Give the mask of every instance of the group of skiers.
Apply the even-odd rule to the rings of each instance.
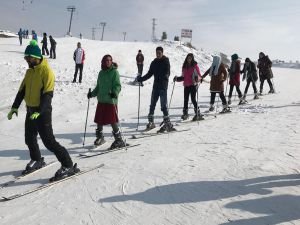
[[[7,116],[10,121],[14,114],[18,115],[18,109],[22,101],[25,100],[27,111],[25,122],[25,142],[29,149],[31,161],[25,166],[24,174],[30,173],[44,166],[45,164],[44,159],[41,155],[37,140],[38,133],[46,148],[53,152],[61,164],[61,168],[54,174],[54,180],[58,180],[73,175],[79,171],[76,163],[74,164],[67,150],[56,141],[52,129],[52,111],[51,100],[52,102],[55,79],[53,72],[48,64],[47,59],[43,58],[41,50],[35,40],[32,40],[25,50],[24,57],[29,67],[22,82],[10,111]],[[199,67],[191,52],[185,58],[182,68],[182,76],[172,78],[174,82],[183,82],[184,88],[184,103],[182,120],[188,119],[188,101],[190,95],[194,108],[195,115],[193,121],[203,120],[203,116],[200,112],[198,104],[198,89],[204,78],[208,75],[211,77],[210,86],[211,95],[210,104],[210,111],[214,110],[215,95],[218,93],[222,101],[223,107],[223,112],[230,111],[229,104],[230,104],[233,89],[235,86],[241,100],[245,100],[250,83],[252,83],[256,99],[257,97],[257,90],[255,84],[257,78],[257,74],[255,64],[248,58],[246,58],[243,70],[240,69],[240,61],[237,54],[233,54],[231,66],[227,69],[219,56],[214,56],[212,64],[208,70],[201,76]],[[101,61],[101,69],[98,75],[97,83],[93,90],[88,92],[87,98],[97,97],[98,102],[94,118],[94,122],[97,124],[96,133],[95,146],[101,145],[105,142],[103,132],[103,126],[107,125],[111,125],[113,135],[115,140],[111,145],[111,149],[124,147],[126,144],[123,138],[119,127],[118,108],[118,97],[121,90],[120,76],[117,69],[118,65],[113,60],[112,55],[104,55]],[[138,70],[138,75],[135,80],[140,84],[154,76],[150,105],[148,116],[148,123],[145,129],[151,129],[155,128],[154,117],[154,113],[157,101],[160,99],[161,110],[163,113],[163,121],[158,132],[170,132],[175,130],[170,120],[168,107],[167,94],[170,72],[170,63],[168,58],[164,54],[164,49],[160,46],[156,48],[156,57],[151,63],[148,72],[142,76],[144,57],[140,49],[136,58]],[[274,93],[274,89],[271,81],[272,75],[271,68],[272,64],[268,57],[261,52],[258,61],[259,75],[261,83],[260,88],[260,93],[262,93],[264,80],[267,80],[270,86],[270,93]],[[73,82],[76,81],[77,71],[81,69],[80,74],[79,82],[81,82],[82,76],[82,71],[85,55],[80,42],[78,42],[73,57],[76,64],[76,70]],[[239,89],[240,83],[240,73],[244,73],[243,81],[246,78],[247,84],[243,96]],[[230,89],[227,103],[224,91],[224,84],[227,78],[229,72],[229,81]]]

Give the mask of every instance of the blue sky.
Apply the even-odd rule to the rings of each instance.
[[[300,0],[253,0],[249,1],[243,0],[153,0],[149,1],[143,0],[83,0],[10,0],[0,2],[0,29],[8,29],[15,32],[21,27],[35,30],[39,33],[46,32],[56,37],[64,36],[68,29],[70,14],[67,10],[67,6],[72,5],[76,7],[71,31],[74,36],[78,36],[80,32],[87,38],[92,38],[92,27],[99,27],[100,22],[106,22],[104,40],[123,41],[123,32],[127,32],[126,41],[151,41],[152,27],[152,18],[157,18],[156,36],[161,37],[162,32],[166,31],[169,39],[173,39],[175,35],[179,35],[182,28],[193,29],[193,35],[192,44],[199,48],[211,51],[221,51],[229,55],[237,53],[242,57],[249,57],[255,60],[261,50],[269,55],[271,59],[300,60],[300,32],[299,28],[300,16]],[[100,39],[102,30],[96,29],[96,39]]]

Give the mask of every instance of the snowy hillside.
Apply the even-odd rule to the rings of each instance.
[[[186,131],[140,139],[130,139],[131,135],[136,134],[138,91],[138,87],[127,84],[136,76],[137,69],[135,62],[136,53],[140,48],[145,56],[144,75],[155,56],[155,48],[159,45],[154,43],[128,42],[105,42],[67,38],[57,39],[57,59],[48,60],[56,75],[56,83],[53,101],[53,128],[57,140],[68,149],[74,162],[83,170],[104,163],[104,167],[41,191],[7,202],[0,202],[0,225],[49,225],[56,224],[93,225],[97,224],[114,225],[150,225],[154,224],[201,225],[229,224],[238,225],[250,225],[300,224],[300,133],[300,99],[299,94],[300,70],[273,68],[276,94],[266,95],[257,100],[252,100],[252,87],[249,88],[249,105],[237,106],[238,98],[234,98],[232,114],[211,114],[205,113],[209,106],[209,78],[201,84],[199,91],[199,101],[201,112],[205,114],[205,120],[200,122],[184,123],[180,121],[183,103],[183,85],[176,82],[170,109],[171,120],[177,129],[190,129]],[[118,63],[121,76],[122,88],[119,104],[119,115],[124,136],[129,144],[142,144],[124,151],[118,151],[87,159],[78,158],[78,154],[86,151],[82,146],[84,128],[88,102],[86,96],[88,89],[94,87],[100,67],[101,57],[106,54],[111,54],[114,61]],[[29,160],[28,150],[24,142],[24,122],[26,110],[23,102],[19,110],[19,116],[9,121],[6,118],[28,64],[22,59],[26,45],[19,46],[17,37],[12,39],[0,39],[0,77],[1,81],[0,104],[0,185],[10,181],[22,171]],[[20,180],[0,190],[0,196],[8,196],[26,191],[46,183],[60,166],[57,162],[44,170]],[[162,44],[165,55],[170,58],[171,68],[171,79],[169,85],[169,99],[173,88],[172,77],[181,74],[181,66],[190,49],[174,44]],[[86,59],[82,84],[71,84],[75,67],[72,56],[79,40],[86,52]],[[146,126],[153,78],[145,82],[145,86],[141,88],[141,110],[140,131]],[[97,100],[91,98],[87,130],[86,145],[91,145],[94,140],[95,125],[93,121]],[[193,51],[203,74],[210,65],[212,56],[208,53]],[[47,151],[39,139],[41,151],[48,163],[56,160],[52,153]],[[162,120],[162,113],[158,102],[155,113],[155,121],[158,125]],[[107,126],[103,129],[108,144],[112,143],[111,127]],[[242,91],[245,86],[244,81],[241,86]],[[267,83],[264,92],[268,92]]]

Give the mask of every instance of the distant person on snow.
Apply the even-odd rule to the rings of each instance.
[[[243,82],[245,79],[247,83],[245,88],[243,97],[243,101],[246,101],[246,98],[249,86],[250,86],[250,83],[252,83],[252,85],[254,92],[254,99],[258,99],[258,95],[257,91],[256,82],[258,79],[256,67],[255,63],[253,62],[248,58],[246,58],[245,61],[245,63],[242,71],[240,72],[244,74],[243,77]]]
[[[230,90],[229,88],[228,102],[229,106],[231,104],[231,100],[232,94],[234,87],[235,87],[238,94],[239,99],[242,100],[242,94],[239,87],[240,87],[240,62],[239,58],[237,54],[233,54],[231,57],[231,61],[232,60],[230,68],[228,70],[230,79],[229,82]]]
[[[180,117],[184,120],[188,120],[188,108],[189,96],[191,96],[191,100],[194,106],[195,117],[194,115],[193,120],[194,121],[205,119],[201,116],[200,111],[196,98],[197,91],[199,86],[198,85],[200,81],[201,77],[200,69],[199,68],[196,61],[195,61],[193,53],[189,53],[186,57],[183,64],[182,69],[182,76],[179,77],[175,76],[173,80],[174,82],[178,82],[183,81],[184,89],[184,100],[183,115]]]
[[[202,77],[201,82],[202,83],[204,78],[208,75],[211,77],[210,84],[210,93],[211,91],[210,106],[209,111],[214,111],[215,107],[214,105],[215,101],[216,94],[218,93],[220,98],[222,102],[223,108],[222,112],[226,112],[230,111],[230,110],[227,104],[226,98],[224,94],[224,81],[226,81],[227,77],[227,71],[225,66],[222,62],[220,56],[215,56],[214,55],[212,64],[208,70],[204,73]]]
[[[52,125],[52,108],[51,101],[52,101],[55,79],[54,75],[46,59],[43,59],[40,48],[38,46],[36,41],[32,40],[25,50],[25,59],[29,67],[21,84],[11,109],[7,116],[10,121],[13,115],[14,114],[18,115],[18,109],[24,98],[27,111],[25,122],[25,142],[29,149],[31,161],[27,165],[22,174],[28,174],[45,166],[44,158],[41,155],[37,140],[37,135],[39,134],[46,148],[53,152],[58,160],[61,164],[61,168],[56,172],[54,178],[58,180],[74,174],[79,171],[77,164],[73,164],[70,156],[66,149],[57,142],[53,134]]]
[[[81,48],[81,44],[79,41],[77,44],[77,49],[74,51],[73,58],[75,62],[75,70],[73,82],[74,84],[76,81],[78,70],[80,71],[79,79],[79,83],[83,82],[82,81],[82,78],[83,68],[85,57],[85,51]]]
[[[274,88],[272,83],[271,80],[273,77],[273,73],[271,67],[272,67],[272,63],[268,56],[266,55],[262,52],[260,52],[259,55],[258,63],[257,68],[259,69],[260,87],[260,95],[262,95],[263,91],[263,89],[264,81],[267,80],[269,87],[270,88],[269,93],[275,93]]]
[[[50,34],[49,38],[50,42],[50,58],[56,59],[56,42]]]
[[[141,50],[138,50],[138,54],[136,56],[136,61],[138,70],[138,74],[141,75],[142,75],[143,69],[144,59],[144,55],[143,55]]]
[[[37,35],[33,29],[32,31],[32,39],[36,41],[38,41]]]
[[[47,34],[45,33],[43,33],[43,38],[41,42],[42,44],[42,55],[45,55],[45,50],[48,57],[49,54],[49,51],[47,47]]]
[[[106,55],[102,58],[101,65],[101,70],[98,75],[97,84],[93,91],[87,94],[88,99],[97,96],[98,102],[96,111],[94,121],[97,125],[96,134],[96,139],[94,142],[94,146],[99,146],[105,142],[103,132],[103,126],[110,124],[113,130],[113,135],[115,139],[110,148],[112,149],[117,148],[124,147],[125,143],[122,138],[122,135],[118,125],[119,120],[118,115],[118,97],[121,90],[121,86],[119,73],[117,69],[117,64],[113,62],[112,56]]]
[[[154,76],[154,81],[152,90],[150,108],[148,116],[148,120],[149,122],[146,129],[149,130],[155,128],[154,119],[154,113],[157,101],[160,98],[161,109],[163,113],[164,117],[163,121],[163,125],[158,132],[173,131],[175,130],[172,125],[169,118],[167,95],[168,84],[169,80],[170,72],[170,66],[169,59],[163,55],[163,48],[159,46],[156,49],[156,58],[152,61],[148,73],[143,76],[139,75],[137,78],[137,82],[142,82]]]
[[[23,35],[21,27],[18,33],[19,41],[20,45],[22,45],[22,39]]]

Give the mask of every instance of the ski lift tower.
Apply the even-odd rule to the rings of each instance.
[[[66,8],[68,9],[67,10],[70,12],[71,12],[70,22],[69,25],[69,29],[67,33],[67,35],[72,36],[71,33],[71,26],[73,14],[76,8],[74,7],[76,6],[70,6]]]

